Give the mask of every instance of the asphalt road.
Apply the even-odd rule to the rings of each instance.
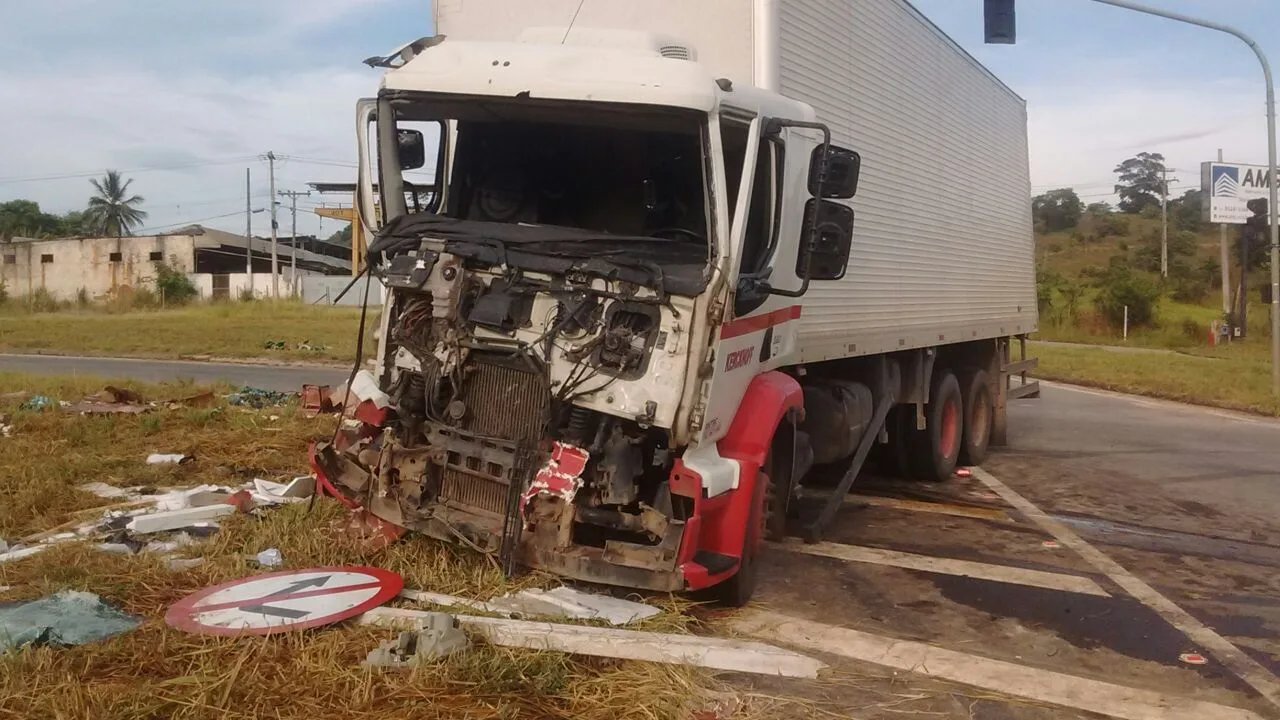
[[[126,379],[154,383],[186,379],[201,383],[227,382],[231,384],[277,391],[296,391],[305,383],[337,385],[349,375],[349,370],[319,366],[285,366],[112,358],[0,354],[0,372],[100,377],[105,380]]]

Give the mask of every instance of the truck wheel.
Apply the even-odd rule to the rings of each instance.
[[[911,457],[913,475],[916,479],[933,482],[943,482],[951,477],[957,465],[962,443],[964,418],[962,397],[958,380],[950,371],[942,370],[935,374],[930,393],[930,401],[925,409],[927,428],[923,431],[915,431],[913,438],[916,442]]]
[[[749,602],[756,589],[758,577],[758,557],[762,544],[763,536],[767,531],[765,525],[765,517],[760,504],[753,503],[748,529],[745,535],[741,559],[738,571],[727,580],[709,589],[712,596],[719,604],[731,607],[743,607]],[[768,487],[768,477],[762,471],[758,476],[758,481]]]
[[[981,369],[971,368],[962,372],[960,377],[964,414],[963,433],[959,461],[960,465],[973,466],[982,465],[988,454],[994,408],[988,374]]]
[[[760,471],[767,480],[764,491],[764,537],[773,542],[786,538],[788,513],[793,486],[792,468],[785,465],[794,461],[791,446],[795,443],[788,434],[791,430],[790,426],[784,425],[779,427],[779,434],[768,452]]]

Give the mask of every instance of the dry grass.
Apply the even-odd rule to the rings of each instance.
[[[208,540],[183,548],[186,555],[205,558],[203,565],[176,573],[151,554],[116,555],[78,543],[63,544],[27,559],[0,565],[0,584],[14,587],[1,596],[7,600],[34,598],[64,589],[89,590],[145,620],[139,629],[98,643],[72,648],[29,647],[0,656],[0,718],[186,719],[217,718],[543,718],[679,718],[706,707],[714,679],[696,669],[478,646],[462,655],[410,673],[370,671],[359,666],[368,651],[391,636],[388,631],[346,624],[269,638],[209,638],[171,630],[160,620],[169,604],[206,586],[259,572],[252,555],[271,546],[281,549],[287,568],[366,563],[401,573],[409,586],[477,598],[554,581],[537,573],[506,581],[490,559],[425,538],[413,537],[374,551],[330,529],[343,512],[337,502],[321,501],[262,511],[259,516],[233,516]],[[227,406],[159,412],[147,417],[82,418],[54,411],[39,413],[13,411],[13,436],[0,439],[0,536],[9,538],[61,524],[78,510],[111,504],[74,486],[94,479],[118,485],[190,485],[206,482],[238,485],[250,476],[282,478],[305,472],[305,441],[329,433],[332,418],[304,419],[290,408],[245,412]],[[0,376],[0,393],[27,389],[73,400],[99,387],[94,381]],[[646,622],[646,629],[677,631],[691,626],[687,601],[670,599],[667,613]],[[193,452],[198,459],[192,466],[152,468],[142,462],[147,451]],[[192,387],[141,387],[148,399],[188,394]]]
[[[134,356],[172,359],[185,357],[262,358],[286,361],[348,362],[354,357],[360,310],[349,308],[321,307],[285,301],[277,302],[227,303],[195,305],[179,309],[109,313],[98,310],[69,310],[52,313],[31,313],[12,308],[0,315],[0,350],[11,352],[106,356]],[[285,350],[266,350],[263,345],[269,341],[285,341]],[[296,346],[301,342],[328,348],[321,351],[298,350]],[[377,320],[378,309],[369,310],[370,325]],[[368,351],[373,349],[372,333],[367,331]]]

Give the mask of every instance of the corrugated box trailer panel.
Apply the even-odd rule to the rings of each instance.
[[[853,252],[846,278],[835,283],[816,283],[803,302],[800,345],[804,362],[1027,332],[1036,326],[1033,247],[1025,103],[905,2],[881,0],[783,0],[780,9],[780,81],[782,94],[813,104],[820,119],[831,126],[837,142],[860,151],[863,161]]]

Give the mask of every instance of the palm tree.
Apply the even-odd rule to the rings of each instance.
[[[101,179],[90,179],[97,194],[90,199],[85,213],[90,226],[103,235],[113,237],[119,237],[132,234],[132,229],[139,226],[148,214],[137,207],[145,201],[141,195],[128,196],[128,191],[133,179],[122,181],[121,174],[115,170],[108,170],[106,175]]]

